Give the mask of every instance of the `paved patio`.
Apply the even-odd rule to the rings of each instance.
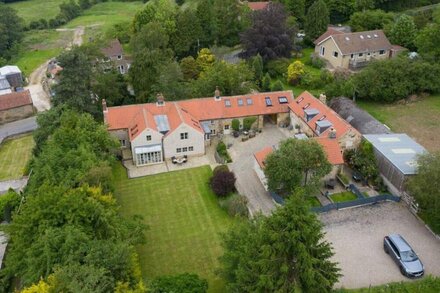
[[[286,139],[286,135],[278,126],[271,124],[266,124],[263,129],[262,133],[257,134],[257,136],[244,142],[240,141],[242,137],[235,138],[231,135],[227,135],[223,137],[223,141],[227,144],[232,144],[232,147],[228,151],[232,158],[233,162],[229,164],[230,168],[237,176],[236,186],[239,193],[247,197],[248,201],[248,206],[252,215],[259,212],[261,212],[266,215],[276,208],[276,205],[272,198],[264,188],[254,170],[254,153],[268,146],[278,145],[279,141]]]

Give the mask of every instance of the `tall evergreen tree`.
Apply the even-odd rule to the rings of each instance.
[[[330,260],[333,254],[330,244],[324,240],[324,234],[322,230],[322,225],[315,215],[310,210],[304,199],[304,193],[298,192],[290,198],[282,208],[278,208],[269,218],[259,217],[251,221],[238,223],[228,233],[224,235],[222,245],[224,249],[224,255],[220,258],[221,266],[221,273],[227,281],[228,289],[232,292],[331,292],[333,285],[337,282],[339,275],[338,265]]]
[[[310,7],[307,13],[305,24],[305,28],[306,36],[309,41],[313,41],[314,40],[327,30],[327,27],[330,22],[329,13],[326,3],[322,0],[316,0]]]
[[[197,7],[196,14],[200,24],[203,28],[198,42],[198,49],[210,47],[214,42],[216,38],[216,24],[214,14],[214,0],[203,0],[205,1],[200,1]]]

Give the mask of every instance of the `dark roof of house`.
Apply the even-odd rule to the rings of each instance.
[[[332,34],[331,36],[335,42],[337,46],[343,55],[346,55],[354,53],[371,52],[382,50],[391,50],[391,44],[387,38],[382,30],[373,30],[369,31],[350,33],[346,33]],[[320,41],[321,42],[325,40],[325,38]]]
[[[29,90],[25,90],[25,91],[9,93],[9,94],[0,95],[0,111],[7,110],[27,105],[31,105],[33,104],[31,96]]]
[[[349,123],[361,133],[364,134],[380,134],[393,133],[387,127],[372,116],[367,112],[359,108],[351,99],[344,97],[338,97],[330,100],[329,105],[331,108]]]
[[[115,56],[122,55],[123,51],[122,46],[118,39],[114,39],[110,41],[108,46],[104,48],[101,49],[101,52],[107,57],[111,57]]]

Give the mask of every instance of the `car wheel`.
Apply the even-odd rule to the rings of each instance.
[[[401,274],[405,276],[406,277],[407,276],[405,271],[403,267],[401,266],[400,265],[400,270]]]
[[[388,248],[384,245],[384,250],[386,254],[389,254],[389,252]]]

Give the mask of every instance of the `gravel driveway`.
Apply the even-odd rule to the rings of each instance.
[[[230,136],[225,137],[225,143],[232,142],[233,146],[228,151],[233,159],[233,163],[230,166],[236,175],[237,179],[236,186],[239,193],[247,197],[248,201],[248,206],[252,214],[259,212],[261,212],[266,215],[276,208],[276,206],[272,198],[264,188],[254,170],[254,153],[268,146],[277,145],[280,140],[286,139],[286,136],[280,131],[276,125],[266,124],[262,132],[255,137],[245,142],[241,142],[241,137],[235,139]]]
[[[333,243],[335,253],[334,260],[339,263],[343,275],[336,287],[355,288],[384,284],[389,282],[410,280],[401,275],[399,269],[389,256],[383,251],[383,236],[393,233],[399,233],[407,240],[419,256],[425,267],[425,273],[440,276],[440,240],[436,239],[410,212],[403,203],[385,202],[375,205],[326,213],[319,216],[324,225],[327,240]]]

